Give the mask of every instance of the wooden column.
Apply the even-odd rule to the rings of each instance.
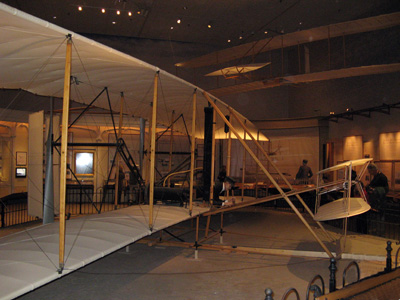
[[[65,211],[66,189],[66,175],[67,163],[68,129],[69,108],[70,96],[70,92],[72,53],[72,42],[70,34],[67,41],[64,82],[63,105],[61,140],[61,151],[60,174],[60,212],[59,235],[59,267],[58,272],[61,274],[64,268],[65,242],[65,217],[66,213]]]
[[[149,172],[150,176],[149,181],[150,181],[149,192],[149,227],[151,231],[153,228],[153,215],[154,193],[155,171],[155,146],[156,138],[155,140],[156,130],[157,104],[158,92],[158,84],[159,72],[157,72],[154,79],[154,83],[153,104],[152,111],[151,132],[151,136],[150,141],[151,139],[150,152],[150,161]]]
[[[196,131],[196,114],[197,98],[196,89],[193,94],[193,100],[192,121],[192,126],[191,147],[191,153],[190,174],[190,178],[189,209],[189,214],[192,215],[193,203],[194,172],[195,156]]]
[[[171,128],[170,141],[169,158],[169,167],[168,172],[171,172],[172,168],[172,161],[173,143],[173,136],[174,120],[174,116],[175,112],[173,109],[172,114],[172,119]],[[168,188],[170,185],[170,177],[168,180]]]
[[[329,249],[326,246],[320,239],[304,218],[285,193],[277,183],[271,175],[262,164],[256,155],[244,141],[236,130],[225,117],[223,113],[219,109],[216,105],[207,94],[203,92],[204,95],[217,113],[218,113],[224,122],[228,125],[235,135],[240,142],[245,148],[259,166],[264,173],[269,179],[273,184],[280,194],[286,201],[292,209],[297,215],[316,240],[326,252],[331,259],[333,256]]]
[[[114,209],[118,209],[118,199],[119,189],[121,188],[118,183],[119,183],[119,174],[120,160],[120,156],[118,148],[117,147],[116,160],[115,158],[116,163],[115,184],[115,196]],[[121,92],[120,104],[119,125],[117,136],[117,143],[118,145],[118,141],[122,136],[123,116],[124,96],[123,92]]]
[[[243,153],[242,168],[242,187],[241,192],[242,202],[244,198],[244,192],[245,178],[246,162],[246,152],[244,149]],[[246,140],[246,131],[244,131],[244,140]]]

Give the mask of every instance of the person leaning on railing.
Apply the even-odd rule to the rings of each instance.
[[[370,183],[366,186],[366,190],[369,204],[370,204],[372,209],[378,211],[384,211],[386,204],[386,195],[389,191],[388,179],[378,168],[374,163],[370,163],[367,168],[369,173],[373,178]]]

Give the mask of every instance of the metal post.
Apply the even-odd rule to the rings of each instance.
[[[268,288],[265,290],[266,298],[265,296],[265,300],[273,300],[273,296],[272,298],[273,293],[272,289]]]
[[[195,134],[196,128],[196,109],[197,101],[196,96],[197,98],[196,91],[195,91],[193,95],[193,106],[192,127],[192,132],[191,149],[191,153],[190,174],[190,179],[189,208],[189,214],[192,215],[193,203],[193,194],[194,178],[194,174],[195,154],[195,148],[196,138]]]
[[[391,251],[393,250],[391,246],[392,241],[387,241],[387,245],[386,250],[387,251],[386,266],[384,270],[386,272],[391,272],[392,270],[392,260]]]
[[[336,279],[335,274],[337,270],[335,257],[330,259],[330,264],[329,268],[330,272],[329,287],[329,291],[330,293],[335,291],[336,289]]]

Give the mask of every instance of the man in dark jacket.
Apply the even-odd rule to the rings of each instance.
[[[297,179],[299,183],[308,184],[309,182],[309,180],[313,175],[311,168],[307,165],[308,161],[309,160],[304,159],[301,166],[300,166],[298,171],[296,175],[296,181]]]
[[[380,172],[378,168],[375,164],[371,163],[367,167],[369,174],[373,177],[370,183],[366,186],[366,190],[368,195],[368,200],[372,208],[376,210],[384,210],[386,203],[386,195],[389,190],[388,180],[386,176],[381,172]]]
[[[228,176],[226,176],[223,182],[216,182],[214,186],[213,193],[213,204],[217,205],[221,205],[222,203],[222,206],[233,205],[234,203],[234,199],[230,200],[221,201],[219,197],[222,196],[226,196],[227,192],[227,191],[232,190],[235,184],[235,180],[232,178]]]

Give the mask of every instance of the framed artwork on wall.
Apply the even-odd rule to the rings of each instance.
[[[16,152],[16,165],[19,166],[26,166],[27,164],[27,152]]]

